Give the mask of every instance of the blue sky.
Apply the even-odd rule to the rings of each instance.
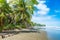
[[[46,24],[48,26],[60,26],[60,0],[36,0],[40,3],[37,5],[33,5],[36,7],[37,7],[38,10],[36,10],[35,9],[34,14],[32,18],[32,21],[37,23]]]

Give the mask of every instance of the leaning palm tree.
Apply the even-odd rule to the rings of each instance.
[[[38,4],[36,0],[28,0],[30,1],[26,0],[12,0],[9,2],[11,9],[12,7],[13,14],[12,15],[14,16],[12,16],[14,20],[13,24],[17,25],[15,24],[19,25],[18,24],[22,26],[23,27],[27,27],[29,25],[30,27],[31,23],[31,20],[33,13],[35,6],[34,8],[34,4]]]
[[[7,15],[10,11],[11,13],[9,5],[7,4],[6,0],[0,0],[0,30],[1,32],[6,21],[5,18],[6,20],[6,13]]]
[[[6,24],[7,28],[14,28],[16,27],[12,27],[15,26],[20,25],[20,27],[27,28],[29,26],[31,26],[31,22],[32,24],[31,20],[33,13],[33,12],[35,9],[34,4],[38,4],[36,0],[9,0],[9,2],[6,1],[8,0],[0,0],[0,29],[2,32],[3,26],[5,26]],[[12,26],[11,26],[11,25],[12,25]]]
[[[30,0],[28,1],[28,0],[12,0],[10,4],[13,10],[13,12],[14,14],[13,14],[15,16],[14,19],[16,24],[19,24],[22,25],[23,27],[27,27],[27,25],[30,25],[31,24],[31,18],[32,18],[33,12],[34,11],[34,4],[37,4],[37,1],[36,0]],[[24,25],[24,26],[23,25]]]

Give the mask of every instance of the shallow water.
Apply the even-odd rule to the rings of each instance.
[[[50,39],[48,40],[60,40],[60,29],[58,28],[59,29],[55,28],[46,28],[48,38]]]
[[[40,27],[38,29],[41,30],[45,30],[47,33],[48,40],[60,40],[60,28],[58,27],[59,28],[54,27],[48,28],[43,29],[45,28],[39,29]],[[37,30],[37,26],[36,28]]]

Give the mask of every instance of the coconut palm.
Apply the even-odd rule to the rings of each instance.
[[[12,1],[10,5],[11,5],[13,6],[11,7],[15,10],[12,12],[15,12],[15,16],[14,19],[16,23],[18,23],[23,26],[23,24],[26,28],[26,26],[31,24],[31,20],[34,9],[34,4],[37,4],[37,1],[35,0],[28,0],[30,1],[26,0],[17,0],[19,1],[15,0],[13,1]],[[14,5],[12,5],[12,4],[13,4]]]
[[[0,0],[0,30],[2,31],[4,25],[6,20],[5,21],[6,17],[6,13],[7,15],[10,11],[11,13],[9,5],[7,4],[6,0]]]
[[[19,25],[19,27],[26,28],[29,26],[31,26],[31,22],[32,24],[31,20],[33,13],[33,12],[35,9],[34,4],[38,4],[39,3],[35,0],[9,0],[9,2],[6,1],[8,0],[0,0],[0,25],[1,29],[0,29],[2,32],[3,26],[5,26],[6,24],[7,28],[11,28],[9,29],[14,28],[16,27],[13,27]]]

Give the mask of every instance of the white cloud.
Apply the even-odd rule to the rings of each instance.
[[[33,15],[32,20],[39,20],[37,21],[42,20],[42,21],[45,20],[49,20],[53,18],[50,16],[40,16],[38,17],[34,16]]]
[[[53,16],[38,16],[40,17],[33,16],[32,19],[32,21],[37,23],[46,24],[47,28],[49,26],[60,26],[60,22],[54,19]]]
[[[58,15],[52,15],[54,17]]]
[[[56,13],[60,13],[60,10],[55,10]]]
[[[5,0],[7,1],[8,4],[9,2],[9,0]]]
[[[40,3],[45,3],[47,1],[36,0]]]
[[[37,13],[41,15],[46,15],[48,13],[50,9],[48,8],[46,4],[43,4],[47,1],[37,1],[40,3],[37,5],[33,5],[36,6],[39,10]]]
[[[33,22],[44,24],[48,25],[49,24],[48,21],[49,21],[53,18],[50,16],[41,16],[39,17],[33,16],[32,19]]]
[[[36,6],[39,10],[38,12],[34,12],[35,13],[34,16],[32,17],[32,21],[37,23],[46,24],[47,25],[47,28],[49,26],[51,27],[51,26],[54,26],[55,27],[55,26],[60,26],[60,22],[56,20],[54,17],[57,15],[51,15],[51,16],[47,15],[50,10],[50,8],[48,8],[46,4],[44,4],[46,1],[40,1],[38,0],[39,4],[38,5],[33,5]],[[55,10],[56,12],[59,12]],[[38,14],[40,14],[38,15]],[[37,15],[37,16],[36,16]],[[40,16],[39,16],[40,15]]]

